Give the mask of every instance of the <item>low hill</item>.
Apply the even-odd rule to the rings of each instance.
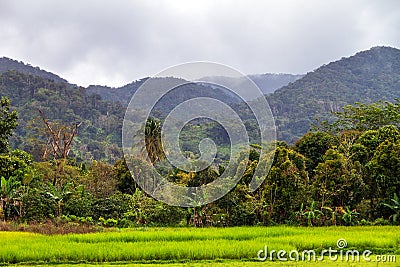
[[[232,103],[238,102],[238,99],[233,95],[224,89],[207,86],[207,84],[196,83],[192,83],[188,85],[181,87],[182,90],[177,94],[172,92],[164,97],[164,104],[170,107],[173,103],[177,104],[194,97],[206,96],[221,100],[225,100],[225,102]],[[87,94],[99,94],[104,100],[118,102],[125,106],[128,105],[131,98],[138,89],[148,78],[144,78],[118,88],[106,87],[108,86],[90,85],[87,89]],[[175,78],[167,77],[163,78],[152,79],[152,82],[156,82],[160,86],[167,86],[174,83]]]
[[[11,144],[13,148],[19,148],[32,153],[37,161],[43,154],[43,149],[47,140],[44,125],[39,116],[38,109],[42,110],[49,121],[65,125],[73,125],[77,123],[82,123],[80,127],[73,146],[73,154],[78,161],[103,160],[113,162],[122,157],[121,150],[121,138],[122,124],[128,102],[143,80],[137,81],[126,86],[116,89],[104,87],[95,87],[85,88],[63,82],[56,82],[50,79],[19,72],[14,70],[10,70],[0,74],[0,95],[10,97],[12,109],[16,109],[19,114],[19,125],[16,130],[16,134],[11,138]],[[233,102],[238,100],[220,90],[193,83],[188,83],[173,90],[162,97],[158,103],[154,106],[152,115],[162,119],[178,104],[195,97],[208,97],[222,101]],[[165,86],[177,84],[179,80],[175,78],[159,78],[152,81],[154,86]]]
[[[95,85],[90,85],[87,89],[87,93],[88,95],[95,94],[99,95],[103,98],[102,99],[115,102],[119,102],[125,106],[129,104],[130,99],[136,91],[147,79],[148,78],[145,78],[138,80],[130,83],[124,86],[117,88],[105,86]]]
[[[277,89],[287,85],[295,81],[304,76],[305,75],[283,74],[279,74],[268,73],[264,74],[251,74],[247,76],[259,87],[263,94],[268,94],[273,93]],[[220,83],[239,86],[244,83],[243,78],[228,77],[220,76],[212,76],[206,77],[200,79],[212,83]]]

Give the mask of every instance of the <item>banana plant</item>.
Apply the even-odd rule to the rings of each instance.
[[[394,223],[398,223],[399,222],[400,214],[400,201],[398,196],[395,192],[394,195],[393,199],[391,199],[391,203],[385,203],[383,204],[384,206],[389,208],[390,209],[394,212],[392,216],[391,214],[391,217]]]
[[[11,177],[7,180],[3,177],[1,177],[0,185],[1,191],[0,190],[1,207],[3,214],[3,218],[5,222],[8,218],[9,213],[8,211],[14,201],[17,194],[17,189],[20,185],[20,182],[14,179],[16,178],[12,177]]]
[[[55,186],[51,183],[48,184],[49,190],[45,194],[52,199],[57,202],[57,215],[59,218],[62,214],[62,209],[63,201],[67,198],[65,197],[69,196],[72,192],[69,191],[69,188],[73,185],[70,183],[64,184],[60,189]]]
[[[345,224],[350,225],[354,225],[355,221],[355,220],[359,214],[355,209],[351,211],[349,207],[346,207],[346,209],[343,214],[342,218]]]
[[[312,201],[309,207],[304,210],[303,209],[303,205],[302,203],[299,211],[295,213],[298,217],[302,217],[307,219],[308,226],[313,226],[313,221],[317,219],[322,215],[323,215],[322,211],[315,209],[315,203],[316,202]]]

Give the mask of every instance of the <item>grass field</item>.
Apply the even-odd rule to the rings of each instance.
[[[47,236],[38,234],[17,232],[0,232],[0,264],[36,265],[57,264],[74,264],[78,266],[97,263],[128,266],[207,266],[322,266],[350,266],[400,266],[400,227],[379,226],[381,227],[339,227],[317,228],[289,227],[248,227],[226,228],[149,228],[125,229],[116,231],[81,235],[77,234]],[[293,261],[289,260],[284,262],[278,261],[276,251],[273,255],[273,262],[269,258],[262,262],[257,259],[257,253],[264,248],[268,246],[268,252],[283,250],[287,251],[286,258],[291,250],[299,251],[300,259],[303,250],[312,250],[316,252],[317,260]],[[357,250],[362,254],[366,249],[373,252],[370,262],[365,262],[360,255],[361,262],[354,261],[350,257],[350,262],[346,262],[344,257],[335,261],[330,260],[326,253],[322,262],[318,260],[323,250],[330,248],[340,250],[345,254],[347,250]],[[345,239],[348,245],[339,249],[336,242],[340,239]],[[382,255],[386,256],[385,262],[377,262],[374,255]],[[389,255],[398,255],[395,259]]]

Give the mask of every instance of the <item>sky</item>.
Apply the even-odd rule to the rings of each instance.
[[[170,66],[193,61],[209,61],[227,65],[246,74],[275,73],[304,74],[330,62],[379,45],[400,48],[400,0],[282,0],[276,1],[236,0],[204,0],[200,1],[184,0],[115,0],[111,1],[91,0],[59,0],[0,0],[0,55],[21,61],[57,74],[72,83],[84,86],[92,84],[114,86],[120,86],[144,77],[152,76]]]

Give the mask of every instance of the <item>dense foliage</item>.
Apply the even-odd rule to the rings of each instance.
[[[199,84],[188,84],[184,90],[165,95],[151,115],[159,119],[148,120],[146,145],[141,152],[151,152],[151,161],[162,171],[165,157],[160,151],[160,128],[164,117],[178,103],[197,96],[207,96],[228,102],[244,121],[252,143],[258,144],[251,149],[249,160],[239,163],[246,167],[245,175],[235,188],[221,199],[205,206],[189,209],[168,206],[146,195],[134,182],[121,153],[121,127],[127,102],[117,102],[122,94],[132,94],[146,79],[138,81],[119,89],[96,87],[84,88],[69,84],[46,72],[8,59],[1,59],[9,66],[17,66],[19,71],[0,69],[1,118],[0,123],[0,161],[1,195],[0,218],[7,221],[40,222],[48,220],[124,227],[134,225],[182,225],[211,226],[292,224],[299,225],[399,224],[400,168],[400,110],[399,95],[400,51],[393,48],[377,47],[322,67],[267,97],[276,119],[279,139],[289,142],[278,142],[272,167],[262,186],[251,194],[249,190],[249,183],[256,165],[271,158],[258,156],[259,130],[246,105],[233,96]],[[221,125],[212,121],[199,119],[186,124],[181,134],[180,145],[189,158],[199,157],[198,143],[208,136],[218,144],[217,159],[214,165],[198,173],[193,173],[175,169],[165,174],[171,182],[186,186],[196,186],[211,182],[222,173],[229,155],[229,137]],[[48,153],[54,142],[44,122],[48,122],[54,132],[67,136],[75,126],[79,126],[71,144],[71,152],[62,157]],[[177,83],[176,78],[164,78],[154,81],[161,86]],[[319,117],[313,131],[308,132],[314,116]],[[115,91],[102,96],[106,89]]]
[[[41,69],[38,67],[34,67],[29,64],[25,64],[24,62],[11,59],[6,57],[2,57],[1,59],[0,57],[0,74],[1,74],[10,70],[14,70],[19,72],[22,73],[29,74],[35,76],[39,76],[43,78],[52,80],[56,82],[67,82],[66,80],[53,73],[45,71],[46,70]]]
[[[10,100],[4,97],[1,97],[0,102],[0,153],[3,153],[8,152],[9,148],[9,143],[8,139],[13,133],[18,124],[17,121],[17,112],[15,111],[10,112]]]
[[[31,153],[36,160],[40,160],[48,143],[43,124],[39,114],[39,109],[43,111],[47,119],[58,125],[57,127],[69,127],[77,123],[82,123],[77,136],[74,140],[74,145],[72,153],[77,161],[103,160],[113,162],[122,156],[120,149],[122,121],[124,110],[121,104],[103,101],[99,95],[87,95],[84,88],[70,85],[64,82],[55,82],[38,76],[34,76],[13,71],[7,71],[0,76],[0,95],[8,97],[11,101],[11,108],[17,110],[19,114],[18,125],[16,133],[10,140],[12,147],[22,149]]]
[[[393,224],[399,224],[398,197],[400,193],[400,132],[397,119],[399,114],[397,109],[390,109],[390,120],[385,120],[386,125],[369,129],[359,129],[356,124],[343,131],[337,132],[310,132],[303,136],[292,147],[283,142],[278,142],[272,167],[262,186],[252,193],[249,190],[249,183],[256,166],[263,161],[269,161],[270,157],[260,158],[257,146],[251,148],[250,158],[242,163],[246,168],[245,174],[235,188],[224,197],[215,202],[196,208],[182,208],[169,206],[148,196],[137,187],[123,159],[112,165],[105,162],[93,160],[89,163],[79,163],[72,157],[65,162],[61,171],[58,160],[34,161],[32,155],[20,150],[5,151],[0,156],[1,196],[2,203],[0,213],[2,220],[13,221],[38,222],[49,220],[124,227],[136,225],[178,225],[215,226],[288,224],[313,226],[320,225]],[[197,173],[187,172],[176,169],[167,175],[171,181],[184,186],[197,186],[211,182],[223,171],[224,165],[220,163]],[[149,120],[146,132],[148,139],[146,145],[152,154],[152,163],[162,167],[163,157],[159,149],[159,121]],[[379,114],[387,112],[387,105],[372,104],[368,106],[353,105],[351,110],[357,110],[356,114],[363,117],[369,115],[372,108]],[[341,113],[333,126],[341,128],[349,126],[347,118],[354,118],[354,113]],[[7,100],[3,98],[4,109],[8,111]],[[57,183],[52,182],[57,175]],[[15,126],[11,123],[10,130]]]

